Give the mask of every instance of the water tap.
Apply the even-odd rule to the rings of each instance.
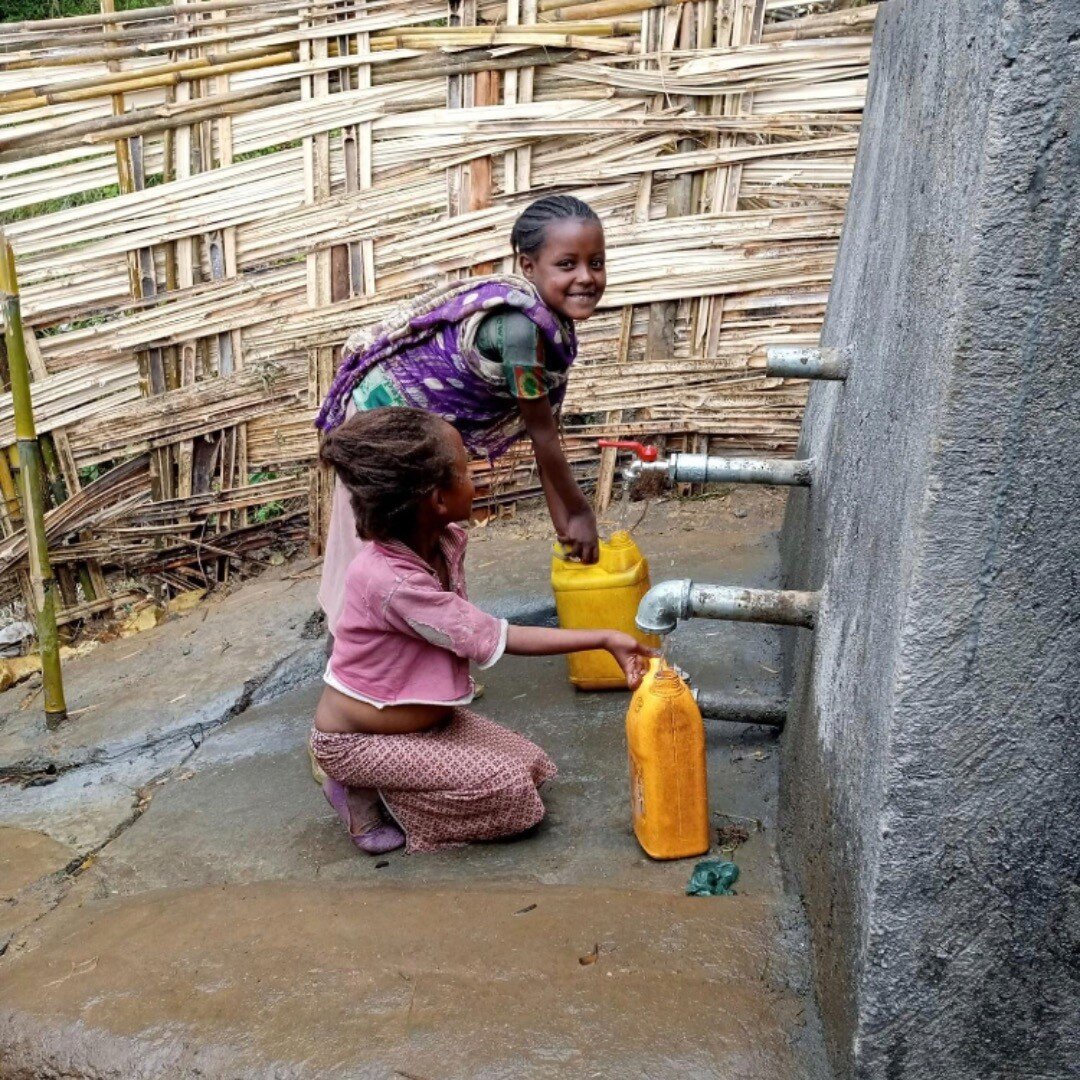
[[[600,439],[597,444],[602,448],[620,449],[632,451],[637,457],[623,471],[624,480],[628,486],[633,485],[643,471],[667,471],[667,462],[658,461],[658,447],[631,440],[614,440]]]
[[[816,468],[815,459],[740,458],[681,452],[674,452],[666,459],[658,459],[658,448],[635,441],[599,440],[599,446],[632,450],[638,458],[622,472],[629,490],[645,475],[660,476],[660,485],[683,483],[701,484],[738,483],[808,486],[812,483]]]

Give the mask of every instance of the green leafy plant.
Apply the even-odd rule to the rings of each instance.
[[[285,513],[285,507],[283,503],[279,501],[274,501],[257,508],[253,515],[253,519],[256,523],[261,524],[281,516]]]
[[[256,524],[261,524],[283,515],[286,509],[284,503],[280,501],[273,501],[255,509],[252,515],[252,519]],[[249,484],[254,485],[277,479],[278,473],[268,470],[257,470],[249,474]]]

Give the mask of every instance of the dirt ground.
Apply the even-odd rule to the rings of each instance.
[[[320,629],[312,617],[318,566],[300,561],[278,569],[218,601],[131,639],[110,643],[68,670],[69,705],[83,714],[50,735],[16,689],[0,697],[0,1077],[405,1077],[409,1078],[672,1077],[777,1080],[826,1077],[798,905],[784,894],[774,846],[779,743],[767,729],[712,723],[707,731],[711,811],[741,873],[735,897],[689,898],[683,894],[694,860],[659,864],[642,855],[630,828],[623,722],[626,694],[578,694],[568,685],[564,660],[507,657],[487,673],[479,710],[543,744],[559,765],[544,824],[529,838],[424,856],[358,855],[310,776],[305,749],[322,663]],[[733,584],[774,585],[782,492],[741,487],[705,500],[655,504],[636,532],[657,580],[685,576]],[[533,512],[471,530],[469,580],[474,601],[523,622],[550,617],[550,535],[543,516]],[[669,654],[700,686],[769,696],[777,692],[777,634],[769,627],[696,621],[672,634]]]

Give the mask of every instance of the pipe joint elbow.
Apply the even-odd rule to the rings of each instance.
[[[693,584],[690,579],[676,579],[659,583],[651,588],[642,599],[639,605],[635,621],[638,629],[645,633],[662,636],[670,633],[677,627],[679,620],[688,617],[690,606],[690,600]]]

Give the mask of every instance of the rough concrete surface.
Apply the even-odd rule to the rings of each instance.
[[[734,898],[686,898],[683,893],[693,862],[654,863],[641,853],[630,830],[623,723],[626,695],[577,694],[568,686],[564,659],[507,657],[483,676],[488,689],[478,708],[538,740],[556,759],[561,774],[546,795],[549,815],[537,833],[520,841],[477,845],[437,855],[372,859],[357,854],[311,777],[304,742],[320,687],[313,682],[226,718],[180,761],[142,781],[138,807],[108,841],[96,847],[68,844],[83,810],[96,814],[95,789],[106,786],[91,764],[71,769],[47,788],[9,789],[31,804],[70,776],[85,778],[65,792],[76,805],[37,813],[33,832],[6,832],[22,852],[0,862],[10,937],[0,968],[0,1076],[9,1077],[490,1077],[680,1077],[811,1080],[827,1075],[808,975],[808,947],[797,907],[782,895],[774,841],[778,744],[772,732],[720,724],[709,730],[710,800],[717,824],[747,825],[749,838],[734,854],[743,872]],[[682,575],[756,585],[776,583],[776,530],[784,500],[774,493],[742,489],[712,501],[654,508],[638,534],[653,563],[653,578]],[[548,531],[529,517],[472,532],[468,577],[477,602],[543,614],[549,568]],[[767,627],[698,623],[677,631],[670,656],[704,684],[747,693],[776,692],[778,639]],[[271,595],[261,605],[269,622],[283,616]],[[10,803],[0,803],[0,825],[9,825]]]
[[[1080,173],[1080,7],[1072,0],[889,1],[878,14],[866,114],[822,344],[848,350],[852,371],[846,383],[812,386],[800,452],[824,465],[810,493],[792,494],[783,542],[786,585],[826,592],[816,631],[793,636],[794,707],[784,739],[783,816],[787,862],[803,893],[813,933],[816,979],[831,1055],[839,1075],[891,1079],[1075,1076],[1080,1054],[1080,890],[1076,880],[1080,758],[1075,728],[1080,705],[1080,603],[1076,481],[1080,468],[1078,221]]]
[[[317,676],[323,659],[321,626],[308,625],[315,610],[316,567],[303,565],[275,570],[229,595],[136,636],[103,644],[94,652],[65,666],[65,688],[70,720],[55,732],[46,731],[39,696],[33,698],[22,685],[0,694],[0,778],[11,782],[0,784],[0,822],[36,829],[46,819],[51,836],[85,853],[93,850],[126,824],[137,811],[141,787],[189,757],[212,730],[248,707]],[[22,788],[27,779],[42,786]]]

